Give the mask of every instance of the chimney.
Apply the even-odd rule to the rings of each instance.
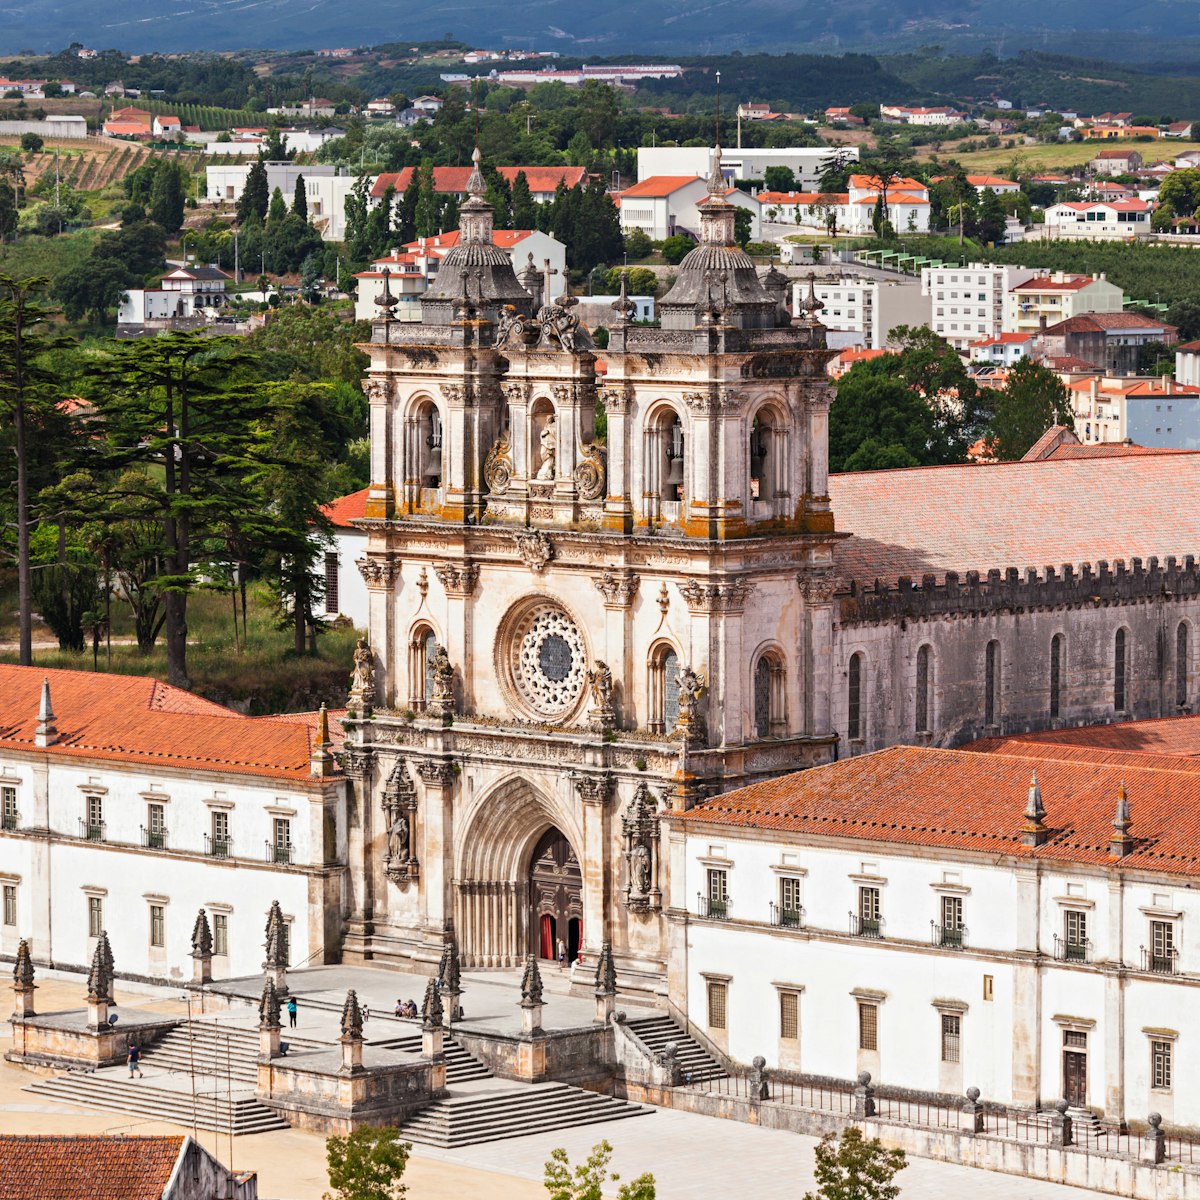
[[[56,743],[58,739],[58,733],[55,721],[55,716],[52,706],[50,688],[48,677],[44,677],[42,686],[35,733],[35,744],[39,747],[47,747]]]
[[[1031,777],[1027,802],[1024,812],[1025,822],[1021,830],[1021,842],[1024,846],[1033,847],[1041,846],[1049,839],[1050,831],[1044,823],[1046,814],[1039,785],[1034,772]]]
[[[317,777],[328,777],[333,773],[335,762],[331,750],[328,715],[326,705],[322,704],[319,713],[318,727],[310,758],[310,774]]]
[[[1123,780],[1119,789],[1115,815],[1112,824],[1114,831],[1109,843],[1109,853],[1116,858],[1122,858],[1131,853],[1134,847],[1133,839],[1129,832],[1130,818],[1126,787]]]

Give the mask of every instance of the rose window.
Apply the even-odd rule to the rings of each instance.
[[[541,609],[530,614],[517,628],[513,642],[512,677],[521,698],[542,716],[558,716],[573,706],[583,690],[586,672],[586,652],[581,635],[566,613],[558,609]]]

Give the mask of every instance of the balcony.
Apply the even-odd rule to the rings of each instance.
[[[80,836],[86,840],[91,841],[104,841],[106,838],[106,822],[95,823],[82,819],[80,821]]]
[[[875,939],[883,938],[884,919],[880,917],[863,917],[853,913],[849,913],[849,931],[851,936]]]
[[[167,848],[167,829],[162,827],[155,829],[142,826],[141,831],[142,847],[161,850]]]
[[[217,858],[227,858],[232,856],[232,838],[214,838],[206,833],[205,838],[205,852],[206,856]]]
[[[294,850],[292,843],[279,844],[267,840],[265,844],[265,862],[281,865],[292,865]]]
[[[1141,969],[1151,973],[1167,975],[1174,975],[1179,973],[1178,962],[1178,951],[1173,948],[1155,951],[1141,946]]]
[[[960,950],[966,946],[968,931],[966,927],[961,925],[947,926],[937,924],[931,921],[931,944],[939,947]]]
[[[1054,957],[1056,961],[1072,963],[1092,963],[1093,946],[1090,940],[1076,941],[1070,941],[1055,934],[1054,939]]]
[[[713,899],[698,893],[697,900],[697,915],[703,918],[715,920],[728,920],[730,901],[727,897],[723,899]]]
[[[773,926],[785,928],[804,929],[806,911],[803,906],[796,908],[783,908],[772,902],[770,906],[770,919]]]
[[[15,810],[4,812],[0,818],[0,829],[10,831],[14,831],[19,828],[20,820],[20,814]]]

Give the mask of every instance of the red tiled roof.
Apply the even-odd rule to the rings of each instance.
[[[700,176],[664,176],[651,177],[627,188],[622,193],[623,197],[644,197],[657,198],[666,197],[688,185],[700,181]]]
[[[854,535],[835,546],[835,561],[841,577],[866,582],[957,571],[1054,566],[1194,554],[1200,542],[1200,451],[1168,455],[1094,456],[1011,463],[917,468],[830,475],[828,488],[838,528]]]
[[[0,664],[0,747],[34,753],[131,762],[196,771],[206,770],[300,780],[310,779],[311,735],[303,721],[247,717],[152,678]],[[43,677],[49,680],[59,739],[51,747],[37,748],[35,730]]]
[[[1163,321],[1155,320],[1135,312],[1110,312],[1108,313],[1086,313],[1067,318],[1047,327],[1043,334],[1094,332],[1111,330],[1160,329],[1172,333],[1178,328]]]
[[[322,511],[334,527],[349,527],[350,520],[364,517],[367,497],[371,489],[365,488],[337,499],[322,507]]]
[[[1057,746],[1096,751],[1195,757],[1200,756],[1200,715],[1180,715],[1162,718],[1102,724],[1022,734],[1007,738],[989,739],[973,744],[972,749],[978,748],[997,753],[1031,754],[1034,746]],[[1193,768],[1200,770],[1200,761]]]
[[[508,249],[539,231],[524,229],[520,230],[494,229],[492,235],[493,244],[503,249]],[[453,230],[424,240],[424,250],[444,252],[457,245],[461,236],[461,231]],[[418,240],[405,244],[404,249],[408,251],[418,251],[422,249],[422,242]]]
[[[769,830],[806,839],[837,837],[878,843],[891,847],[916,846],[1034,859],[1103,865],[1113,862],[1108,850],[1118,789],[1125,782],[1132,814],[1133,852],[1120,860],[1121,867],[1189,876],[1200,875],[1200,772],[1194,764],[1173,769],[1130,762],[1110,763],[1089,758],[1069,761],[1034,755],[988,753],[915,747],[897,747],[796,773],[717,796],[670,818],[683,824]],[[1020,833],[1031,775],[1036,771],[1051,837],[1040,848],[1021,845]]]
[[[524,172],[531,191],[535,193],[554,192],[560,180],[569,188],[586,182],[586,170],[582,167],[516,167],[498,167],[498,172],[511,186],[519,173]],[[433,167],[434,188],[436,192],[465,194],[473,167]],[[390,185],[398,194],[405,191],[411,182],[415,168],[407,167],[399,172],[378,175],[371,191],[372,198],[382,197]]]
[[[1015,286],[1010,290],[1018,292],[1073,291],[1082,289],[1094,282],[1091,276],[1081,275],[1071,275],[1059,280],[1046,276],[1035,277]]]
[[[0,1200],[162,1200],[187,1141],[186,1136],[40,1135],[0,1135]]]

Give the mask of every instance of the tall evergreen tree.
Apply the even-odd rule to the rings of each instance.
[[[418,172],[414,170],[398,206],[396,225],[398,240],[403,245],[416,239],[416,215],[419,201],[420,187]]]
[[[537,204],[534,200],[524,171],[519,171],[513,182],[511,192],[511,203],[512,225],[513,229],[537,229]]]
[[[163,160],[157,166],[151,187],[149,201],[149,214],[151,219],[168,233],[175,233],[183,226],[185,201],[180,168],[173,162]]]
[[[0,178],[0,243],[7,241],[16,233],[18,222],[18,213],[16,193],[13,187],[7,179]]]
[[[292,211],[303,219],[307,221],[308,217],[308,206],[304,176],[302,174],[297,177],[293,200]]]
[[[268,231],[280,224],[288,214],[287,205],[280,188],[276,187],[272,192],[267,219],[267,225]]]
[[[237,215],[239,223],[245,222],[252,212],[261,220],[266,221],[270,198],[265,162],[260,158],[251,165],[242,194],[238,202]]]
[[[1068,391],[1054,371],[1023,357],[1008,373],[1005,387],[995,394],[995,410],[990,429],[995,455],[1003,461],[1018,461],[1052,425],[1062,425],[1074,430],[1074,421]]]
[[[415,231],[417,237],[431,237],[440,232],[439,215],[440,203],[434,188],[434,176],[432,159],[423,160],[417,172],[419,183],[418,201],[415,216]]]

